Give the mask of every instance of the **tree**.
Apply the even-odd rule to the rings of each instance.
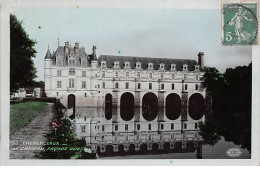
[[[252,81],[252,62],[247,66],[239,66],[234,69],[228,68],[224,74],[220,74],[216,68],[205,68],[204,80],[203,84],[212,98],[212,113],[211,117],[206,120],[204,124],[200,124],[201,134],[205,142],[212,145],[216,143],[220,139],[220,135],[224,137],[226,141],[231,141],[236,144],[240,145],[244,148],[247,148],[250,152],[251,148],[251,95],[252,87],[251,89]]]
[[[33,79],[37,77],[36,74],[36,69],[33,62],[32,58],[34,58],[36,53],[37,53],[35,49],[34,48],[35,43],[36,45],[36,40],[31,40],[28,35],[25,31],[22,25],[22,21],[19,21],[15,16],[11,14],[10,17],[10,91],[16,91],[18,88],[32,86],[33,82]]]

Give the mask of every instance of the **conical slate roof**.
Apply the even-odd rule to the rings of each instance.
[[[49,49],[48,49],[46,54],[45,59],[50,58],[51,60],[51,54]]]

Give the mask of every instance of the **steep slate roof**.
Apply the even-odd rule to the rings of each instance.
[[[77,64],[76,66],[81,66],[79,64],[80,55],[82,59],[83,57],[84,59],[88,57],[87,56],[85,52],[85,48],[83,47],[79,48],[78,51],[78,55],[76,55],[76,51],[75,51],[74,47],[69,47],[69,53],[73,53],[73,54],[76,58],[75,57],[76,61],[76,65]],[[53,56],[56,57],[59,55],[62,55],[60,56],[65,57],[65,47],[63,46],[59,46],[55,52]]]
[[[48,49],[46,54],[45,59],[50,58],[51,58],[51,54],[49,49]]]
[[[176,69],[181,72],[183,64],[187,64],[188,65],[188,69],[189,71],[193,71],[195,69],[195,65],[197,65],[198,64],[196,60],[184,59],[179,59],[159,58],[143,57],[123,56],[104,55],[100,55],[98,59],[99,66],[100,64],[101,66],[101,61],[106,61],[107,67],[109,68],[113,68],[114,64],[115,60],[116,61],[120,62],[120,68],[123,69],[124,67],[125,62],[130,62],[130,65],[132,69],[135,69],[136,63],[138,62],[142,63],[141,64],[142,69],[147,69],[148,67],[148,63],[153,63],[153,68],[156,70],[160,69],[159,68],[160,63],[164,63],[165,65],[165,70],[170,70],[171,68],[171,64],[176,64]]]

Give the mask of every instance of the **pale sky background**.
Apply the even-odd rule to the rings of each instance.
[[[205,53],[205,65],[215,67],[222,72],[227,68],[241,65],[248,65],[252,59],[251,47],[240,47],[222,46],[221,41],[221,15],[220,10],[210,9],[146,9],[90,8],[47,8],[35,7],[33,8],[23,8],[15,9],[12,13],[16,15],[19,20],[23,20],[25,29],[31,39],[35,39],[37,43],[35,47],[38,52],[34,60],[38,78],[35,80],[44,80],[44,58],[49,45],[51,51],[56,51],[58,44],[58,37],[60,40],[60,45],[64,45],[65,41],[69,41],[72,45],[77,41],[86,48],[87,54],[92,53],[92,46],[97,45],[97,55],[104,54],[111,55],[132,56],[155,57],[197,59],[197,55],[200,51]]]

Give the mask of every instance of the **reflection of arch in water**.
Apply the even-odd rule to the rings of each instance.
[[[175,120],[178,119],[181,113],[181,99],[179,95],[175,93],[173,93],[169,94],[166,98],[166,104],[165,108],[166,112],[166,117],[171,120]]]
[[[150,121],[154,120],[157,117],[158,113],[158,100],[157,96],[153,93],[148,93],[144,95],[142,101],[142,114],[145,120]]]
[[[198,93],[194,93],[196,94],[191,95],[189,99],[189,116],[194,120],[198,120],[202,118],[205,113],[205,101],[204,97],[200,94]]]
[[[112,118],[112,96],[109,92],[107,95],[106,93],[105,100],[105,117],[108,121],[109,120]]]
[[[74,113],[75,111],[75,102],[76,98],[75,95],[71,94],[69,95],[68,96],[68,109],[74,108],[73,109]]]
[[[134,97],[132,93],[127,92],[123,94],[122,95],[120,101],[120,115],[123,120],[127,121],[131,120],[134,116]]]
[[[76,118],[75,117],[75,105],[76,99],[75,95],[71,94],[69,95],[68,96],[68,109],[72,109],[71,108],[73,109],[73,114],[69,117],[72,119]]]

